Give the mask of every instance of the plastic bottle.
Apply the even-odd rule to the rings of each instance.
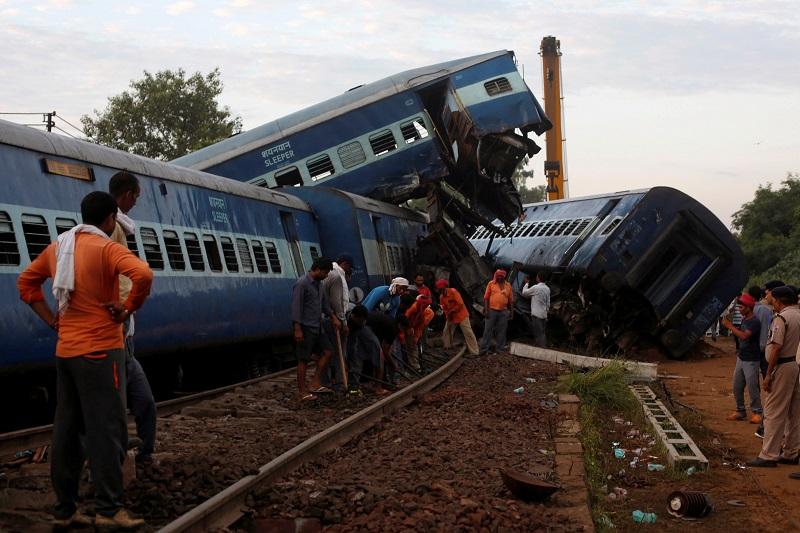
[[[614,454],[616,458],[621,459],[625,457],[625,452],[623,449],[619,448],[615,448],[614,450]]]
[[[517,394],[522,394],[524,391],[524,387],[519,387],[515,389],[514,389],[513,393],[514,392]]]
[[[656,513],[645,513],[640,510],[636,510],[632,512],[632,518],[634,522],[639,523],[655,523],[657,519]]]
[[[660,464],[652,463],[648,463],[648,470],[651,471],[661,471],[665,470],[665,466]]]

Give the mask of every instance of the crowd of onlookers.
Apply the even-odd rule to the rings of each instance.
[[[800,344],[800,310],[798,306],[798,288],[774,279],[762,287],[754,286],[738,297],[721,323],[736,339],[737,358],[733,379],[733,387],[736,409],[727,420],[748,420],[744,392],[746,387],[750,400],[750,423],[760,425],[755,435],[763,439],[761,450],[757,457],[746,464],[752,467],[774,467],[780,464],[797,465],[800,457]],[[795,479],[800,479],[800,471],[789,475]]]
[[[483,298],[484,332],[479,344],[472,328],[469,311],[460,292],[445,279],[428,279],[418,273],[411,284],[405,277],[394,277],[388,285],[374,287],[358,305],[351,304],[349,285],[354,265],[352,255],[344,253],[334,261],[323,258],[316,259],[308,273],[299,279],[293,289],[291,316],[293,322],[299,394],[302,402],[313,402],[322,394],[332,393],[338,388],[346,389],[351,394],[361,394],[364,387],[378,394],[385,394],[396,386],[401,376],[413,380],[442,359],[441,355],[427,351],[427,338],[430,322],[438,315],[444,319],[441,340],[445,351],[452,349],[456,332],[461,331],[467,353],[474,355],[507,352],[507,325],[513,316],[514,294],[504,270],[497,270],[487,284]],[[538,274],[535,283],[527,277],[521,290],[522,298],[530,298],[530,314],[525,312],[525,320],[536,343],[541,346],[546,345],[545,325],[550,302],[550,291],[545,282],[545,274]],[[316,357],[316,368],[309,387],[306,372],[311,359]]]

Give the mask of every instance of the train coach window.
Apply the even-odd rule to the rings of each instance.
[[[484,83],[484,86],[488,95],[493,96],[507,92],[511,92],[512,88],[508,79],[504,77],[500,77],[489,81]]]
[[[343,167],[346,169],[353,167],[366,161],[366,156],[363,147],[359,141],[354,141],[338,148],[337,152]]]
[[[332,175],[336,172],[330,158],[327,154],[324,154],[308,161],[306,165],[312,181],[316,181]]]
[[[229,272],[239,272],[239,266],[234,247],[233,242],[229,237],[221,237],[220,239],[224,260]]]
[[[69,230],[77,225],[77,223],[74,219],[60,218],[56,218],[55,222],[57,234],[59,235]]]
[[[177,232],[169,230],[164,230],[162,234],[166,250],[167,256],[170,266],[173,271],[184,271],[186,268],[183,252]]]
[[[537,236],[544,236],[549,229],[550,229],[554,222],[550,221],[549,222],[543,223],[537,233]]]
[[[211,271],[216,272],[222,272],[222,262],[216,240],[214,236],[207,234],[203,234],[203,247],[204,247]]]
[[[400,125],[400,129],[406,144],[410,144],[418,140],[428,137],[429,133],[420,117],[412,121]]]
[[[184,241],[186,248],[190,265],[193,271],[205,271],[205,264],[203,258],[202,251],[196,234],[186,232],[188,233],[184,233]]]
[[[621,223],[622,219],[622,218],[618,217],[613,220],[604,228],[600,234],[602,236],[604,236],[609,234]]]
[[[317,248],[313,246],[311,246],[310,249],[310,254],[312,259],[316,259],[320,257],[320,256],[319,252]]]
[[[0,212],[0,265],[20,265],[20,257],[12,222],[9,215],[5,212]]]
[[[564,220],[559,224],[555,225],[557,226],[553,233],[554,236],[560,236],[564,234],[567,228],[568,228],[572,221],[570,220]]]
[[[521,237],[527,237],[534,233],[538,225],[538,223],[533,222],[528,224],[526,228],[521,235]]]
[[[268,273],[269,269],[264,249],[261,243],[259,241],[251,240],[253,254],[255,261],[256,267],[260,273]]]
[[[22,214],[22,227],[30,260],[33,261],[50,243],[51,239],[46,221],[41,215]]]
[[[294,166],[277,171],[274,176],[277,187],[288,186],[302,186],[303,182],[302,177],[298,168]]]
[[[128,249],[135,255],[138,257],[140,257],[138,249],[138,245],[136,239],[135,234],[126,235],[126,241]]]
[[[281,273],[282,271],[280,260],[275,244],[271,242],[265,242],[265,247],[271,268],[274,273]]]
[[[162,270],[164,267],[164,262],[160,244],[155,230],[151,228],[140,228],[140,236],[142,240],[144,254],[146,260],[152,269],[157,270]]]
[[[379,156],[395,150],[397,146],[391,131],[387,129],[370,136],[369,141],[374,155]]]
[[[250,273],[254,272],[253,260],[252,259],[247,241],[241,238],[237,238],[236,241],[237,248],[239,253],[239,257],[242,264],[243,272]]]
[[[585,218],[579,221],[579,223],[572,233],[573,236],[577,236],[581,234],[586,228],[590,223],[592,219],[590,218]]]

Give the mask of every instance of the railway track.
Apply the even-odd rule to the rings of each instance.
[[[200,531],[227,526],[235,522],[247,512],[246,499],[251,492],[357,436],[443,382],[461,366],[463,351],[448,360],[440,359],[439,368],[385,398],[338,396],[329,397],[312,406],[297,402],[293,368],[245,382],[159,403],[159,438],[156,463],[137,469],[136,477],[126,491],[126,505],[146,518],[151,526],[166,531]],[[5,522],[0,512],[0,530],[24,531],[47,522],[52,497],[46,465],[33,465],[37,479],[20,477],[15,493],[0,506],[14,522]],[[3,454],[48,444],[52,427],[44,426],[0,435]],[[35,506],[25,503],[15,506],[14,501],[27,502],[38,500]],[[14,481],[6,486],[15,489]]]
[[[182,411],[185,407],[193,405],[205,400],[216,398],[236,389],[256,384],[260,382],[285,378],[292,379],[294,368],[284,370],[249,380],[197,393],[156,403],[158,417],[165,417]],[[44,425],[0,434],[0,458],[10,455],[14,455],[17,451],[32,449],[49,444],[52,436],[53,425]],[[128,423],[133,423],[131,418]]]

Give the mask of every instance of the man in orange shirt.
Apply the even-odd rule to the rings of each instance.
[[[470,354],[477,355],[479,352],[477,340],[471,327],[468,311],[459,292],[454,288],[449,288],[448,280],[440,279],[436,281],[435,287],[439,293],[439,301],[446,318],[446,323],[442,335],[443,347],[448,350],[452,345],[456,326],[460,328],[465,339],[465,343]]]
[[[507,351],[506,340],[506,334],[508,322],[512,315],[513,293],[510,284],[506,282],[506,270],[498,269],[494,275],[494,279],[488,283],[484,296],[485,323],[483,335],[480,344],[480,355],[486,354],[494,339],[496,343],[496,352],[503,352]]]
[[[81,203],[83,223],[64,233],[28,266],[18,279],[19,295],[43,321],[58,332],[56,351],[57,401],[51,452],[51,477],[57,498],[54,525],[61,527],[91,524],[91,519],[77,510],[78,487],[84,458],[80,438],[83,433],[95,490],[95,525],[99,528],[135,528],[144,524],[144,520],[132,518],[123,507],[122,465],[127,449],[126,389],[126,370],[122,323],[141,306],[149,293],[153,275],[148,266],[124,247],[108,239],[116,225],[117,205],[113,197],[97,190],[87,195]],[[45,301],[41,286],[51,276],[57,305],[56,316]],[[131,293],[123,304],[118,301],[120,274],[132,281]]]
[[[422,343],[423,336],[428,325],[434,317],[434,312],[430,309],[431,299],[421,293],[411,306],[406,310],[405,315],[409,322],[409,330],[412,334],[407,336],[408,362],[417,372],[421,371],[420,361],[419,357],[423,348]]]

